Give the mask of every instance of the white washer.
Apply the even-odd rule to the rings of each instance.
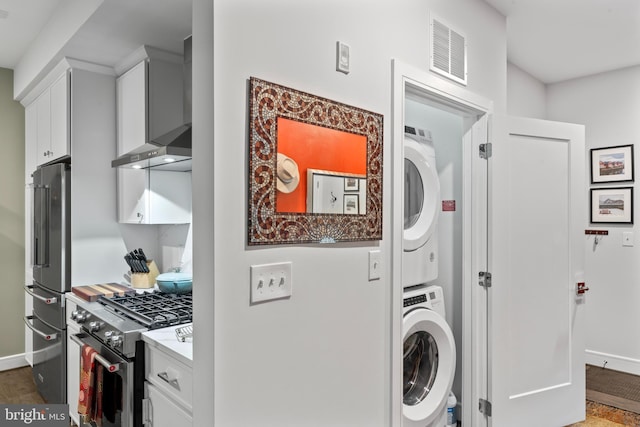
[[[430,131],[409,126],[405,126],[404,151],[404,227],[403,240],[402,283],[404,288],[427,283],[437,278],[438,274],[438,248],[437,229],[440,204],[440,184],[436,167],[435,151]]]
[[[404,289],[403,340],[403,427],[442,427],[446,425],[446,405],[455,375],[456,353],[454,337],[450,327],[446,321],[442,287],[436,286]]]

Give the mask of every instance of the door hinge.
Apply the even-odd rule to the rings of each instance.
[[[483,399],[479,399],[479,411],[486,416],[490,417],[492,414],[492,407],[491,403],[487,400]]]
[[[488,272],[479,272],[479,285],[485,288],[488,288],[492,286],[492,274]]]
[[[492,155],[492,144],[490,143],[484,143],[479,145],[479,154],[480,158],[485,159],[489,159]]]

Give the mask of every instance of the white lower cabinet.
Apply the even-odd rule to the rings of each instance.
[[[193,426],[192,415],[169,398],[162,390],[147,381],[145,384],[145,390],[148,401],[148,412],[145,421],[145,426],[160,427],[186,427]]]
[[[157,427],[192,427],[192,405],[193,381],[192,368],[164,351],[162,346],[150,345],[146,343],[145,348],[145,367],[146,371],[145,380],[145,413],[143,418],[146,426]]]
[[[76,322],[71,320],[71,314],[77,307],[77,303],[72,299],[77,298],[71,293],[66,293],[66,314],[67,336],[67,399],[69,407],[69,413],[71,420],[80,425],[78,414],[78,400],[80,376],[80,345],[71,340],[71,335],[79,334],[80,330]]]

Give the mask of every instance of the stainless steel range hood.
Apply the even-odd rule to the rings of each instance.
[[[183,72],[184,76],[183,87],[183,125],[165,134],[148,141],[143,145],[120,156],[112,161],[112,167],[120,167],[138,169],[152,168],[156,170],[187,171],[191,170],[192,143],[191,138],[191,120],[192,78],[191,74],[192,62],[192,39],[190,35],[184,42],[184,59]]]

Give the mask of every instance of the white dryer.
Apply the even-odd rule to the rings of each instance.
[[[437,278],[438,274],[438,241],[437,230],[440,202],[440,184],[436,167],[435,151],[430,131],[409,126],[405,126],[404,149],[404,220],[402,274],[402,283],[404,288],[427,283]]]
[[[456,354],[455,343],[452,331],[445,319],[445,312],[442,287],[437,286],[405,289],[403,319],[403,427],[443,427],[446,423],[446,406],[455,374]]]

